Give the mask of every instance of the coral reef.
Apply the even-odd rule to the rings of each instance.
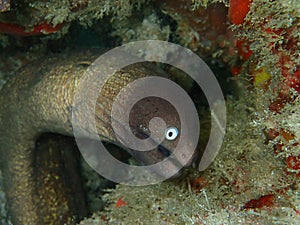
[[[75,20],[82,25],[87,26],[91,25],[93,21],[101,19],[107,15],[114,15],[119,18],[124,18],[131,15],[133,9],[138,9],[146,1],[130,0],[113,1],[105,0],[101,1],[95,0],[68,0],[58,1],[54,0],[46,1],[41,1],[29,0],[21,1],[15,0],[12,5],[12,10],[4,14],[0,14],[0,33],[5,33],[23,36],[39,35],[53,33],[60,31],[62,33],[66,33],[71,22]]]
[[[294,177],[284,172],[285,164],[274,155],[272,150],[264,146],[264,136],[260,131],[259,127],[254,126],[255,113],[244,99],[240,100],[228,99],[227,104],[229,122],[225,139],[221,151],[211,166],[201,174],[193,169],[186,171],[181,179],[167,181],[154,186],[140,187],[130,187],[119,184],[116,189],[109,191],[105,196],[108,203],[104,211],[96,213],[92,217],[81,222],[82,225],[99,224],[144,224],[147,220],[147,224],[272,224],[276,223],[283,224],[298,224],[300,220],[299,212],[300,198],[298,190],[300,185]]]
[[[258,85],[253,91],[257,93],[257,97],[253,100],[254,106],[259,116],[259,123],[264,124],[267,143],[273,147],[278,158],[287,162],[288,169],[299,175],[299,169],[297,165],[300,162],[298,157],[300,153],[299,146],[300,137],[296,130],[299,125],[297,121],[298,115],[294,113],[298,105],[300,88],[299,69],[300,64],[299,39],[299,32],[300,24],[299,20],[300,6],[299,1],[291,1],[289,5],[284,1],[253,0],[250,5],[249,12],[242,23],[235,28],[238,32],[238,38],[244,42],[251,52],[248,58],[243,64],[244,68],[244,75],[250,76],[255,84],[262,82],[264,86]]]
[[[300,224],[300,197],[299,193],[300,165],[300,114],[299,110],[300,104],[300,54],[299,50],[300,42],[300,0],[195,0],[153,1],[123,0],[116,1],[102,0],[71,0],[55,1],[11,0],[10,10],[0,14],[0,42],[3,50],[0,54],[0,72],[1,84],[15,71],[23,65],[49,51],[51,39],[60,40],[65,46],[71,46],[74,40],[68,36],[70,32],[75,36],[73,25],[77,24],[93,31],[95,40],[105,36],[115,44],[119,44],[142,39],[158,39],[174,42],[187,47],[206,59],[214,67],[221,67],[222,73],[216,75],[236,82],[239,90],[227,96],[228,122],[227,131],[221,151],[211,166],[201,174],[194,169],[187,170],[181,178],[164,182],[157,185],[137,188],[118,185],[115,189],[107,190],[105,209],[84,220],[79,224],[146,224],[185,224]],[[102,208],[103,201],[98,202],[104,191],[97,188],[99,181],[96,176],[93,184],[88,184],[91,190],[90,199],[94,209]],[[29,44],[40,46],[25,53],[16,50]],[[109,32],[105,33],[102,28],[109,25]],[[10,1],[1,0],[0,7],[3,11],[3,3]],[[226,77],[227,71],[231,71],[231,76]],[[19,48],[10,48],[16,44]]]
[[[173,18],[178,23],[175,31],[179,43],[192,49],[201,55],[225,62],[240,83],[239,101],[228,99],[228,128],[222,149],[212,166],[205,173],[197,174],[192,170],[180,181],[169,181],[153,187],[131,188],[120,186],[107,195],[108,205],[104,211],[80,224],[94,224],[98,222],[113,224],[117,224],[121,221],[126,224],[142,224],[145,220],[152,224],[252,224],[256,223],[265,224],[273,223],[288,224],[296,224],[300,223],[299,208],[300,203],[299,190],[300,167],[299,128],[299,30],[300,1],[291,1],[289,5],[284,1],[257,0],[249,1],[229,0],[228,21],[221,5],[215,5],[210,1],[196,1],[192,2],[182,1],[163,2],[160,6],[163,12]],[[213,25],[215,16],[219,16],[217,23],[216,33]]]
[[[175,32],[178,37],[177,38],[180,44],[187,47],[201,55],[204,56],[212,55],[219,47],[220,42],[225,39],[226,31],[227,30],[226,17],[227,12],[226,7],[222,4],[213,4],[206,7],[208,8],[203,8],[203,7],[193,10],[192,3],[182,0],[176,1],[161,1],[160,6],[163,12],[168,15],[172,17],[177,23],[177,28]]]

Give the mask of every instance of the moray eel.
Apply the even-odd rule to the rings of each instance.
[[[3,176],[9,215],[13,224],[70,224],[75,223],[78,219],[74,215],[87,216],[87,208],[84,194],[81,188],[74,189],[78,179],[73,169],[75,165],[70,165],[72,156],[53,149],[45,152],[40,152],[36,146],[37,139],[44,133],[57,133],[69,136],[73,136],[71,120],[74,95],[80,79],[89,65],[99,54],[89,51],[81,54],[67,54],[56,55],[34,62],[18,71],[16,75],[5,84],[0,93],[0,130],[1,134],[0,141],[0,164]],[[96,114],[97,129],[102,140],[118,144],[111,127],[110,115],[113,99],[122,88],[135,79],[148,76],[167,76],[165,73],[148,65],[134,64],[119,71],[110,78],[103,88],[97,103]],[[140,127],[147,126],[151,117],[158,116],[163,118],[167,124],[180,129],[180,123],[176,110],[164,103],[154,99],[142,103],[140,107],[136,107],[131,115],[131,128],[137,134],[143,136],[146,132],[139,132]],[[170,150],[177,141],[172,141],[146,154],[135,156],[147,165],[159,161],[170,154]],[[66,177],[75,180],[68,184],[64,181]],[[65,175],[68,170],[70,175]],[[76,197],[72,196],[76,191]],[[56,172],[52,173],[53,167]]]

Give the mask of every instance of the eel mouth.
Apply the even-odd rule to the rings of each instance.
[[[198,159],[198,154],[196,150],[189,156],[185,155],[184,150],[180,151],[175,154],[169,148],[162,144],[159,144],[156,148],[149,151],[139,151],[128,149],[127,148],[127,152],[142,166],[151,166],[147,169],[155,173],[159,176],[166,179],[179,177],[182,173],[183,168],[189,167],[193,165]],[[187,160],[182,160],[187,156]]]

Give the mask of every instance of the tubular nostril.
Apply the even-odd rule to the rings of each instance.
[[[171,153],[168,149],[161,145],[158,146],[158,151],[166,157],[168,157],[172,154]]]

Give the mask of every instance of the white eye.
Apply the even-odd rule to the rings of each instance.
[[[170,127],[166,129],[165,132],[165,138],[168,140],[175,140],[177,137],[179,133],[178,129],[175,127]]]

